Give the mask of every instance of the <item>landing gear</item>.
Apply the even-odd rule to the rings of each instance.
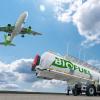
[[[30,26],[27,28],[32,29],[32,27]]]
[[[23,35],[21,35],[21,37],[26,37]]]
[[[11,36],[10,32],[8,35],[9,36]]]

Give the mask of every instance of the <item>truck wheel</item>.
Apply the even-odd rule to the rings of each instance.
[[[97,94],[100,96],[100,93]]]
[[[91,85],[87,87],[86,91],[86,95],[89,96],[94,96],[96,94],[96,90],[94,86]]]
[[[80,95],[79,94],[78,92],[77,89],[73,89],[72,92],[74,96]]]
[[[69,91],[68,89],[66,95],[69,95]]]

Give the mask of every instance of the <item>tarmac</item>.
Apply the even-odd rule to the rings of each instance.
[[[69,96],[63,93],[62,94],[58,93],[38,93],[34,92],[36,93],[32,92],[16,92],[12,91],[14,92],[0,92],[0,100],[100,100],[100,96],[91,96],[89,97],[84,95],[82,96],[75,96],[69,95]]]

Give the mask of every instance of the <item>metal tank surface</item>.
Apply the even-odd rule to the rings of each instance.
[[[67,81],[68,84],[73,85],[72,90],[71,88],[73,95],[79,95],[83,93],[83,91],[86,95],[91,96],[99,94],[100,96],[100,71],[94,67],[74,57],[68,55],[65,57],[64,57],[59,54],[51,52],[47,52],[43,53],[40,57],[39,54],[34,61],[35,61],[32,66],[35,71],[36,71],[36,75],[38,78],[51,79],[55,79],[65,81]]]
[[[47,52],[43,53],[41,57],[39,66],[37,68],[41,69],[42,70],[46,69],[50,71],[55,71],[55,73],[57,72],[63,75],[65,75],[66,78],[64,79],[68,81],[68,80],[70,81],[72,77],[72,81],[74,77],[76,79],[81,79],[83,82],[84,80],[93,81],[99,83],[100,81],[100,75],[99,71],[95,70],[94,71],[92,67],[88,67],[83,64],[79,64],[79,61],[73,61],[72,58],[67,58],[69,57],[64,58],[63,56],[56,54],[52,52]],[[69,76],[71,77],[69,80]]]

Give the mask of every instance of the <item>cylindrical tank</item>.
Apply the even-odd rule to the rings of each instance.
[[[62,56],[58,54],[51,52],[46,52],[42,54],[40,61],[39,68],[43,70],[44,69],[53,69],[54,71],[58,71],[62,73],[63,74],[67,74],[74,77],[81,78],[81,79],[93,81],[99,83],[100,81],[100,73],[98,71],[94,70],[93,69],[83,65],[84,64],[80,64],[70,59],[66,59]]]

